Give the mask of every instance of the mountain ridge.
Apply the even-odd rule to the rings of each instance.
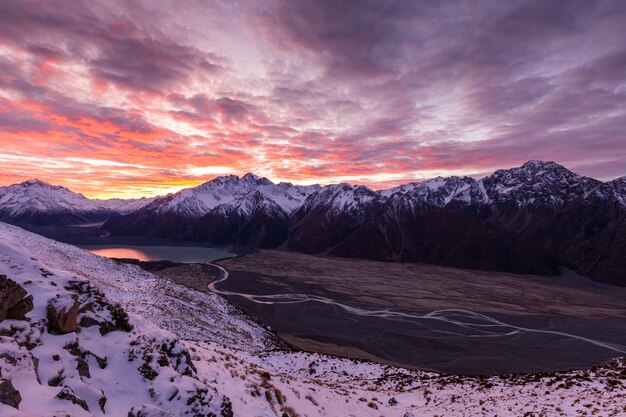
[[[50,184],[35,178],[15,184],[0,187],[0,220],[12,223],[22,223],[39,225],[56,224],[77,224],[103,221],[113,216],[129,213],[152,201],[152,198],[127,199],[111,199],[107,200],[95,199],[90,199],[63,186]]]

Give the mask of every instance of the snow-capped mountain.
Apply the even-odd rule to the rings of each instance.
[[[290,213],[299,206],[308,195],[318,189],[320,186],[295,186],[289,183],[283,183],[275,184],[266,178],[261,178],[250,172],[241,177],[231,175],[217,177],[196,187],[185,189],[173,194],[158,198],[151,204],[144,208],[144,212],[153,211],[160,214],[166,213],[192,217],[201,217],[220,205],[239,201],[246,198],[247,194],[258,192],[281,207],[286,213]]]
[[[320,188],[305,199],[300,209],[307,212],[318,207],[325,207],[334,212],[344,212],[359,211],[361,208],[371,204],[375,201],[382,199],[379,194],[364,186],[357,186],[345,183],[330,185]]]
[[[440,207],[451,206],[455,207],[468,206],[490,206],[495,214],[500,214],[526,207],[549,209],[557,209],[579,198],[584,198],[594,192],[608,193],[607,185],[615,184],[614,189],[619,190],[619,179],[606,183],[576,174],[561,165],[551,161],[532,160],[519,167],[498,171],[477,181],[469,177],[461,177],[437,178],[418,183],[411,183],[380,191],[381,195],[389,197],[396,193],[409,195],[415,200]]]
[[[125,200],[120,199],[106,200],[99,200],[89,199],[62,186],[56,186],[36,179],[32,179],[21,183],[8,186],[0,187],[0,220],[12,223],[18,223],[40,225],[56,225],[77,224],[104,221],[108,218],[133,211],[153,200],[148,198]]]
[[[603,183],[597,180],[575,174],[559,164],[534,160],[526,163],[520,167],[506,170],[498,170],[493,174],[480,180],[466,188],[451,200],[452,204],[459,206],[472,206],[476,208],[488,206],[487,211],[490,216],[498,216],[514,214],[523,208],[530,208],[547,212],[554,211],[579,198],[584,198],[590,193],[602,187]]]
[[[103,227],[113,234],[126,234],[189,240],[206,240],[217,243],[252,244],[270,247],[280,244],[287,236],[289,215],[301,205],[308,195],[320,189],[319,185],[305,186],[296,186],[289,183],[274,183],[267,179],[249,173],[241,177],[233,175],[221,176],[195,187],[156,199],[150,204],[130,214],[109,220]]]
[[[413,183],[401,185],[390,189],[380,191],[379,193],[384,196],[389,197],[397,193],[410,195],[412,199],[422,202],[441,207],[445,206],[453,200],[461,197],[458,197],[478,182],[472,178],[452,176],[447,178],[439,177],[419,183]]]

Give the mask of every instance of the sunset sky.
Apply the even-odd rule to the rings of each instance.
[[[155,195],[195,185],[221,174],[241,174],[251,171],[272,179],[300,183],[348,181],[378,188],[441,175],[483,175],[533,159],[554,160],[579,173],[604,180],[626,175],[626,1],[399,1],[199,1],[16,1],[0,1],[0,186],[35,177],[95,197]]]

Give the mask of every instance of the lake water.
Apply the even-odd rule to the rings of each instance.
[[[128,258],[137,259],[141,261],[153,261],[166,260],[174,262],[187,263],[206,263],[225,258],[235,256],[234,254],[222,249],[199,247],[173,246],[142,246],[120,245],[95,245],[93,246],[80,246],[84,249],[97,255],[112,258]]]

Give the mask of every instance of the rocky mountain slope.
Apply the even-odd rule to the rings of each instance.
[[[59,225],[80,224],[104,221],[112,217],[132,212],[153,200],[148,198],[125,200],[121,199],[101,200],[92,200],[61,186],[55,186],[36,179],[32,179],[21,183],[8,186],[0,187],[0,221],[18,224],[43,225]]]
[[[313,254],[325,254],[393,261],[419,261],[452,266],[536,274],[554,274],[561,265],[600,281],[626,286],[626,225],[626,179],[620,178],[606,183],[579,175],[554,162],[530,161],[519,167],[500,171],[479,180],[466,177],[437,178],[424,182],[406,184],[386,190],[374,191],[366,187],[347,184],[304,187],[273,183],[250,174],[243,177],[219,177],[198,187],[156,200],[141,210],[108,221],[103,228],[115,235],[138,235],[227,244],[241,244],[259,247],[281,247]]]
[[[459,377],[393,367],[323,355],[281,350],[270,333],[245,317],[219,297],[180,286],[131,265],[121,264],[0,222],[0,274],[9,277],[0,282],[0,292],[4,295],[7,281],[16,304],[31,296],[32,306],[9,317],[0,317],[0,415],[17,417],[100,416],[170,417],[177,416],[378,416],[382,415],[415,416],[576,415],[621,415],[626,397],[626,365],[621,358],[589,370],[529,375],[505,375],[493,377]]]

